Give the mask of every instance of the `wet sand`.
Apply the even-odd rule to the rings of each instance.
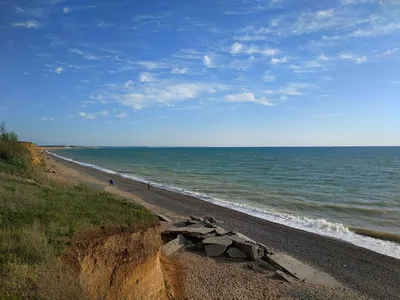
[[[313,266],[318,269],[330,274],[346,286],[373,299],[400,299],[400,260],[377,253],[348,243],[307,232],[264,220],[206,202],[196,198],[153,187],[149,191],[146,184],[106,173],[70,162],[61,160],[57,161],[50,157],[54,164],[62,168],[62,176],[67,176],[68,180],[78,183],[83,182],[97,189],[110,190],[122,196],[128,196],[145,205],[156,212],[165,214],[174,219],[182,219],[190,215],[207,216],[213,216],[224,222],[223,227],[230,230],[237,230],[277,251],[286,253]],[[108,187],[108,179],[114,179],[116,187]]]

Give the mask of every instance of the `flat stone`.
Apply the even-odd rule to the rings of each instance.
[[[206,246],[205,244],[205,249],[207,256],[212,257],[214,257],[222,255],[225,251],[227,247],[227,245],[221,244],[207,244]]]
[[[342,286],[335,278],[328,274],[321,271],[317,270],[310,266],[286,254],[279,253],[272,255],[268,255],[267,259],[269,259],[273,263],[279,266],[286,273],[293,277],[309,283],[327,285],[327,286],[338,287]]]
[[[199,224],[203,224],[199,221],[193,220],[187,220],[186,222],[188,226],[190,225]]]
[[[224,236],[218,236],[214,237],[211,237],[207,238],[202,241],[203,244],[217,244],[221,245],[228,246],[231,244],[232,244],[232,240]]]
[[[226,237],[227,237],[233,241],[233,242],[238,243],[243,243],[247,242],[245,240],[241,238],[236,235],[226,235]]]
[[[276,271],[275,272],[275,276],[284,281],[289,282],[287,283],[291,283],[295,282],[295,279],[292,277],[284,273],[283,271],[278,270]]]
[[[167,231],[171,233],[175,233],[188,234],[195,233],[202,234],[202,235],[210,233],[214,231],[214,228],[198,227],[173,227],[167,230]]]
[[[193,220],[202,222],[203,220],[203,218],[192,215],[190,215],[190,219]]]
[[[246,253],[245,253],[239,249],[234,247],[232,247],[228,249],[226,253],[227,253],[229,257],[234,258],[238,258],[243,259],[247,258],[247,257]]]
[[[186,238],[183,235],[179,234],[176,239],[173,240],[162,246],[161,249],[162,253],[167,256],[171,256],[174,253],[180,249],[184,247],[187,242]]]
[[[235,232],[236,235],[241,238],[247,241],[248,242],[250,242],[257,245],[257,242],[253,240],[245,235],[239,232]]]
[[[247,254],[248,258],[252,260],[257,260],[259,257],[258,251],[258,247],[255,245],[251,243],[247,242],[236,242],[235,244],[237,248],[238,248]]]
[[[220,227],[216,227],[218,228],[215,228],[215,232],[219,235],[224,235],[226,232],[226,230]]]
[[[255,261],[254,262],[256,265],[269,271],[276,271],[277,269],[268,263],[262,260],[262,259],[258,259]]]
[[[172,223],[172,220],[166,216],[162,214],[157,214],[158,219],[162,221]]]
[[[202,228],[200,227],[205,228],[205,226],[201,223],[197,223],[195,224],[191,224],[185,227],[198,228]]]

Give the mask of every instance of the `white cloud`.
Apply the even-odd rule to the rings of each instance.
[[[374,22],[371,28],[362,29],[358,29],[352,32],[350,36],[357,37],[367,37],[384,35],[392,33],[398,31],[400,31],[400,22],[379,23]]]
[[[275,55],[279,53],[278,49],[269,48],[261,49],[256,46],[252,45],[248,46],[244,44],[236,42],[235,43],[231,45],[230,52],[232,55],[239,54],[245,54],[249,55],[258,54],[264,55],[271,56]]]
[[[272,58],[270,61],[271,64],[277,64],[286,63],[288,61],[286,55],[285,57],[279,58]]]
[[[323,54],[322,54],[318,56],[318,59],[322,61],[329,61],[330,59],[330,58]]]
[[[268,72],[267,71],[263,77],[264,82],[274,82],[276,78],[276,76],[272,75]]]
[[[131,80],[129,80],[124,83],[124,88],[128,88],[132,86],[134,82]]]
[[[226,102],[244,102],[242,103],[249,102],[261,104],[267,106],[269,106],[274,105],[267,100],[268,99],[262,98],[257,99],[252,92],[244,92],[244,93],[240,93],[234,94],[225,95],[224,98]]]
[[[305,83],[290,83],[281,88],[274,90],[266,90],[265,93],[269,95],[277,95],[285,97],[292,96],[300,96],[304,95],[303,89],[311,88],[310,87],[310,85]]]
[[[259,35],[245,35],[243,36],[234,36],[233,39],[239,41],[256,41],[265,40],[266,38],[265,36]]]
[[[41,117],[41,120],[44,121],[52,121],[55,119],[53,118],[45,117]]]
[[[389,49],[385,51],[382,55],[383,56],[388,56],[394,54],[398,51],[398,48],[392,48],[394,49]]]
[[[20,22],[12,23],[12,26],[15,27],[33,28],[35,28],[36,29],[41,27],[40,23],[34,20],[30,20],[25,22]]]
[[[343,54],[339,54],[339,58],[343,60],[346,60],[351,61],[357,64],[365,63],[368,60],[366,56],[362,56],[358,57],[353,54],[349,53],[341,53]]]
[[[214,66],[213,62],[211,57],[207,55],[206,55],[204,56],[203,57],[203,64],[208,68],[210,68]]]
[[[171,71],[171,73],[176,74],[185,74],[187,73],[189,69],[187,68],[173,68]]]
[[[61,74],[63,71],[64,70],[63,67],[59,66],[61,67],[57,67],[55,71],[57,74]]]
[[[182,83],[165,85],[163,82],[150,88],[143,87],[140,91],[132,93],[116,95],[113,96],[115,100],[126,106],[129,106],[136,110],[159,104],[170,106],[174,103],[197,98],[209,94],[213,94],[215,91],[224,88],[220,85],[216,84],[192,83]]]
[[[323,19],[332,17],[334,14],[334,9],[329,9],[327,10],[317,11],[316,14],[315,14],[318,19]]]
[[[140,82],[152,82],[156,81],[155,77],[151,74],[147,72],[144,72],[140,74],[139,78]]]
[[[83,118],[88,119],[95,119],[96,117],[103,116],[108,116],[108,111],[104,110],[101,110],[103,111],[92,113],[81,112],[77,113]]]
[[[122,118],[121,119],[126,117],[128,115],[125,113],[119,113],[121,114],[116,114],[117,119],[118,118]]]
[[[320,79],[327,81],[331,81],[334,79],[332,77],[328,76],[324,76]]]
[[[63,13],[70,13],[71,11],[71,9],[67,6],[66,5],[63,9]]]

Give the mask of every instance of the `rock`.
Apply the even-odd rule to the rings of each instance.
[[[172,223],[172,220],[165,216],[166,215],[161,214],[157,214],[158,219],[162,221]]]
[[[221,244],[207,244],[206,246],[205,244],[205,249],[207,256],[212,257],[219,256],[223,254],[225,252],[227,245]]]
[[[199,234],[204,235],[210,233],[214,231],[214,228],[196,227],[172,227],[167,230],[167,232],[173,233],[188,234]]]
[[[241,238],[236,235],[226,235],[226,237],[227,237],[233,241],[233,242],[238,243],[243,243],[247,242],[245,240]]]
[[[215,218],[213,217],[204,217],[204,220],[206,220],[211,223],[216,223],[217,222]]]
[[[247,257],[246,253],[245,253],[239,249],[234,247],[232,247],[228,249],[226,253],[227,253],[229,257],[234,258],[239,258],[243,259],[247,258]]]
[[[207,227],[212,228],[217,228],[218,226],[206,220],[205,219],[202,223]]]
[[[218,244],[228,246],[231,244],[232,244],[232,240],[227,237],[223,236],[218,236],[214,237],[211,237],[207,238],[202,241],[203,244]]]
[[[192,224],[185,227],[198,228],[202,228],[200,227],[205,228],[205,226],[201,223],[196,223],[198,224]]]
[[[190,219],[193,220],[203,222],[203,218],[198,217],[193,215],[190,215]]]
[[[257,245],[257,242],[251,239],[245,235],[239,232],[235,232],[236,235],[241,238],[247,241],[248,242],[252,243]]]
[[[238,248],[247,254],[248,258],[252,260],[257,260],[259,257],[258,251],[258,247],[255,245],[251,243],[247,242],[235,242],[236,247]]]
[[[268,249],[267,246],[261,243],[257,243],[258,247],[264,250],[264,255],[268,255],[266,254],[271,253]]]
[[[265,252],[263,251],[265,250],[259,247],[257,248],[258,256],[260,257],[264,257]]]
[[[202,224],[202,222],[194,220],[187,220],[186,222],[187,226],[197,224]]]
[[[226,233],[225,229],[221,228],[222,227],[217,227],[216,229],[215,227],[215,232],[219,235],[224,235]]]
[[[173,240],[169,242],[161,247],[161,250],[164,255],[169,256],[171,255],[183,247],[184,247],[187,241],[185,237],[183,235],[179,234],[176,239]]]

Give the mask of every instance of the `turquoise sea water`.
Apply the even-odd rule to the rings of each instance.
[[[300,148],[108,148],[66,149],[54,151],[58,155],[89,164],[93,167],[116,172],[140,181],[149,181],[156,185],[246,212],[270,220],[309,231],[342,239],[391,256],[400,257],[400,164],[400,147],[302,147]],[[364,233],[371,237],[364,237],[353,232]]]

